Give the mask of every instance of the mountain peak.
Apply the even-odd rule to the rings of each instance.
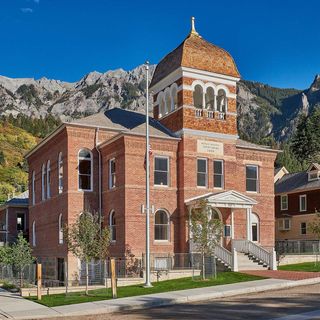
[[[320,90],[320,74],[317,74],[314,79],[313,83],[311,85],[309,90],[312,92]]]

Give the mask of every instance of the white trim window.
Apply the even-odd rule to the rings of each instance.
[[[42,189],[42,200],[43,202],[46,198],[46,168],[44,163],[42,166],[42,180],[41,178],[42,185],[41,183]]]
[[[307,233],[307,226],[306,222],[301,222],[300,225],[300,234],[302,235],[306,235]]]
[[[255,165],[247,165],[246,168],[246,191],[249,192],[255,192],[255,193],[259,192],[259,167]]]
[[[299,198],[299,208],[300,212],[308,211],[307,210],[307,196],[305,195],[300,195]]]
[[[154,159],[154,185],[159,186],[168,186],[169,184],[169,161],[168,157],[160,156],[155,156]]]
[[[58,192],[60,195],[63,191],[63,163],[62,152],[60,152],[58,158]]]
[[[109,189],[115,188],[116,184],[116,163],[115,158],[109,160]]]
[[[288,195],[281,195],[280,200],[281,209],[282,211],[287,210],[288,210]]]
[[[92,191],[92,187],[93,183],[92,178],[93,165],[92,154],[89,150],[85,149],[81,149],[79,152],[78,159],[78,187],[79,191]]]
[[[50,160],[48,160],[47,163],[47,182],[46,180],[47,184],[47,199],[50,199],[51,195],[51,175]]]
[[[36,245],[36,225],[35,221],[33,221],[32,226],[32,246],[35,247]]]
[[[278,230],[282,231],[286,231],[291,230],[291,218],[283,218],[278,220]]]
[[[116,234],[116,222],[115,211],[113,211],[110,213],[109,220],[110,234],[110,238],[112,242],[115,242],[117,237]]]
[[[213,161],[214,179],[214,188],[224,189],[224,161],[222,160],[215,160]]]
[[[62,214],[60,214],[58,220],[58,240],[59,244],[63,244],[64,241],[63,236],[63,227]]]
[[[207,166],[207,159],[205,158],[198,158],[197,161],[197,186],[200,187],[207,187],[208,177],[207,178],[208,173]]]
[[[32,205],[35,205],[35,196],[36,198],[35,191],[35,171],[33,171],[32,174]]]
[[[164,210],[159,210],[155,213],[154,234],[154,240],[157,241],[167,241],[169,240],[170,228],[170,223],[169,214]]]

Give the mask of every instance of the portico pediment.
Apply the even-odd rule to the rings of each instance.
[[[253,199],[234,190],[229,190],[231,191],[227,191],[215,193],[211,193],[196,197],[188,199],[184,202],[188,206],[197,205],[201,200],[205,200],[209,204],[216,207],[235,208],[252,208],[253,205],[257,204],[257,201]]]

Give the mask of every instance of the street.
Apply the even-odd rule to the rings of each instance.
[[[287,318],[288,315],[294,315],[316,311],[318,315],[317,317],[307,315],[299,317],[299,320],[310,319],[320,319],[320,284],[289,289],[252,294],[245,296],[239,296],[211,301],[206,301],[194,303],[176,305],[167,307],[161,307],[144,310],[132,311],[125,313],[76,317],[71,317],[68,319],[98,319],[127,320],[150,319],[205,319],[229,320],[247,319],[245,320],[257,319],[262,320],[279,318],[296,320],[298,318],[294,317]]]

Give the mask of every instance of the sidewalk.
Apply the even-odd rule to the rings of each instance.
[[[75,316],[85,315],[104,314],[121,311],[147,308],[182,303],[201,301],[213,299],[265,291],[282,289],[305,285],[320,283],[320,278],[307,279],[295,281],[279,279],[268,279],[253,281],[224,285],[209,287],[185,290],[169,292],[110,300],[105,300],[57,307],[49,308],[24,299],[16,295],[0,291],[0,319],[30,319]]]

